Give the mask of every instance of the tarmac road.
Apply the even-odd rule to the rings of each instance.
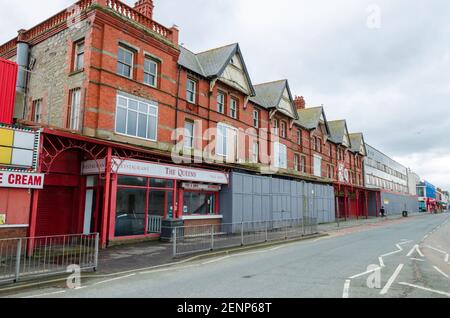
[[[9,296],[34,298],[45,297],[55,298],[66,297],[83,298],[112,297],[161,298],[312,298],[357,298],[361,297],[380,298],[450,297],[450,266],[448,258],[450,251],[450,214],[428,215],[361,227],[333,233],[328,237],[294,243],[228,256],[214,258],[188,263],[175,267],[124,275],[107,279],[90,280],[78,290],[55,288],[36,289]]]

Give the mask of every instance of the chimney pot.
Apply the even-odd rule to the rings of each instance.
[[[306,104],[305,100],[303,96],[295,96],[294,103],[295,106],[297,110],[301,109],[305,109],[306,105]]]
[[[139,0],[139,1],[135,3],[134,9],[143,15],[150,19],[153,19],[153,11],[154,7],[153,0]]]

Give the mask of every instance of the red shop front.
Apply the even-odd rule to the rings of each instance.
[[[84,226],[85,232],[90,232],[94,229],[98,228],[97,223],[106,217],[108,221],[108,239],[110,243],[126,240],[147,239],[160,238],[162,227],[168,224],[197,225],[221,223],[222,217],[219,202],[219,193],[222,187],[228,184],[228,174],[223,172],[136,160],[122,160],[118,158],[112,158],[111,167],[111,187],[109,216],[102,215],[103,194],[101,180],[98,176],[99,171],[97,162],[91,161],[83,162],[82,173],[86,178],[86,193],[84,217]],[[101,168],[104,172],[104,164]]]

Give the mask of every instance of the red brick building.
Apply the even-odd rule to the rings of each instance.
[[[326,119],[323,107],[305,108],[304,98],[294,98],[286,79],[254,86],[238,43],[194,54],[178,44],[178,31],[176,27],[167,28],[153,20],[153,0],[141,0],[132,8],[117,0],[83,0],[29,30],[21,30],[16,38],[0,47],[0,57],[16,61],[20,65],[19,77],[26,78],[25,90],[17,92],[15,115],[16,125],[39,128],[42,133],[38,171],[46,174],[44,190],[33,192],[29,236],[75,233],[100,232],[102,244],[127,239],[151,239],[159,237],[162,227],[177,224],[200,224],[220,222],[227,217],[221,193],[232,187],[231,175],[236,171],[248,174],[314,184],[326,193],[334,183],[363,189],[362,167],[363,145],[354,150],[347,131],[338,138]],[[330,206],[325,209],[334,215],[334,194]],[[340,165],[350,174],[340,178]]]

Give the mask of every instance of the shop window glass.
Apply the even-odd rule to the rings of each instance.
[[[147,185],[147,178],[143,177],[123,176],[119,176],[118,179],[118,183],[119,185],[132,186],[141,186],[146,187]]]
[[[157,179],[150,179],[150,187],[155,188],[173,188],[174,186],[173,180]]]
[[[173,191],[154,190],[150,190],[149,195],[149,203],[148,208],[149,222],[153,216],[157,216],[162,217],[166,216],[170,219],[173,218]]]
[[[214,214],[215,198],[214,194],[201,193],[197,192],[185,192],[183,196],[183,215],[210,215]]]
[[[145,218],[146,196],[146,189],[124,189],[119,188],[117,191],[116,220],[115,231],[115,236],[117,237],[141,235],[145,234]]]

